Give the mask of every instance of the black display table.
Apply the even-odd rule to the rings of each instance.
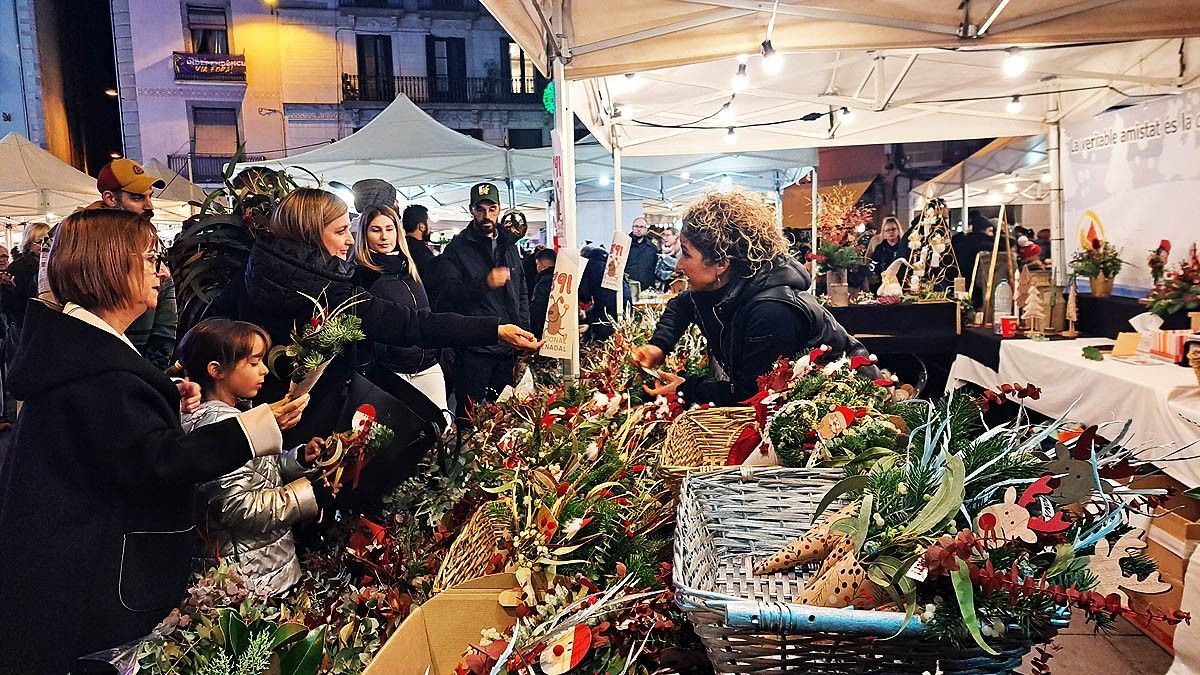
[[[1134,298],[1113,296],[1105,298],[1098,298],[1088,294],[1078,294],[1077,305],[1079,319],[1076,323],[1076,329],[1081,335],[1091,337],[1104,337],[1115,339],[1118,333],[1132,331],[1129,319],[1148,310],[1147,306],[1141,304]],[[1180,312],[1165,318],[1162,329],[1187,329],[1191,324],[1186,312]]]
[[[953,353],[958,342],[959,325],[959,307],[955,302],[938,302],[885,305],[854,305],[846,307],[828,307],[829,311],[848,332],[860,340],[874,354],[930,354]]]

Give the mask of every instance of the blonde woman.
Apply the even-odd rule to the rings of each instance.
[[[346,204],[329,191],[300,187],[282,199],[273,212],[268,234],[258,237],[250,254],[242,288],[235,290],[237,316],[230,317],[265,327],[274,344],[290,344],[292,329],[312,319],[313,305],[304,295],[324,296],[329,307],[335,307],[365,290],[355,283],[355,265],[350,256],[354,241],[352,224]],[[439,347],[491,345],[502,341],[520,349],[533,349],[539,346],[533,335],[515,325],[499,324],[498,319],[432,313],[413,304],[399,304],[395,299],[369,295],[351,310],[363,319],[362,328],[372,342],[396,346]],[[354,365],[352,353],[335,360],[311,392],[313,404],[301,424],[284,437],[292,445],[335,432],[341,388]],[[289,385],[286,375],[272,373],[262,388],[256,401],[275,401],[283,397]],[[368,354],[355,348],[359,362]]]
[[[0,286],[0,295],[3,299],[4,311],[14,329],[14,335],[18,335],[23,324],[25,312],[29,300],[37,295],[36,279],[43,242],[50,232],[51,226],[46,223],[27,223],[24,229],[21,245],[7,270],[12,279],[12,285]]]
[[[399,217],[394,210],[386,206],[370,206],[360,215],[356,225],[354,259],[358,266],[356,281],[375,296],[418,311],[429,312],[430,305],[413,258],[409,250]],[[377,365],[395,373],[409,382],[443,410],[447,410],[447,389],[444,375],[438,360],[438,350],[414,346],[396,346],[376,341],[371,354]],[[478,318],[446,313],[441,315],[451,322],[457,317],[463,330],[468,330]]]
[[[691,324],[696,324],[708,342],[711,377],[690,381],[672,373],[661,373],[656,385],[645,389],[653,395],[676,391],[688,402],[736,405],[757,393],[757,377],[768,372],[779,357],[790,357],[825,344],[837,354],[867,356],[865,347],[845,331],[808,291],[812,280],[806,269],[787,253],[787,244],[768,205],[760,197],[737,191],[727,194],[709,193],[685,212],[679,243],[681,251],[677,270],[688,279],[689,289],[670,301],[649,343],[634,351],[633,360],[644,368],[658,368]],[[879,373],[871,366],[868,376],[877,377]]]

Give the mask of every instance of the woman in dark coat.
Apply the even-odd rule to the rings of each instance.
[[[503,342],[526,350],[539,346],[533,335],[517,326],[482,317],[465,324],[461,315],[433,313],[419,305],[370,294],[355,282],[355,266],[348,256],[354,243],[348,207],[331,192],[301,187],[282,199],[273,213],[269,234],[256,238],[241,287],[235,290],[237,318],[265,327],[276,345],[291,344],[291,330],[313,318],[313,304],[304,294],[316,297],[323,293],[330,309],[361,293],[363,301],[351,310],[362,318],[362,330],[373,343],[427,348],[479,346]],[[287,443],[297,444],[335,432],[342,387],[355,362],[370,359],[366,353],[341,355],[326,371],[312,390],[313,408],[297,427],[284,436]],[[261,400],[276,400],[284,395],[289,387],[288,374],[271,373],[259,394]]]
[[[711,376],[691,381],[672,373],[662,373],[656,387],[646,389],[652,396],[675,391],[689,403],[713,403],[724,406],[738,404],[757,393],[757,378],[769,371],[775,362],[825,344],[835,355],[868,356],[865,347],[844,330],[807,290],[812,282],[807,270],[786,253],[787,245],[769,208],[761,199],[736,191],[729,194],[709,193],[684,214],[680,240],[682,252],[677,269],[688,279],[689,289],[670,301],[648,345],[637,348],[632,359],[644,368],[657,368],[693,322],[707,339]],[[874,378],[880,376],[875,366],[865,366],[859,374]]]
[[[196,537],[192,509],[194,484],[219,477],[254,457],[281,452],[280,428],[295,423],[303,404],[259,407],[186,436],[180,428],[181,392],[191,409],[199,404],[199,390],[189,383],[176,384],[141,357],[123,333],[131,321],[156,305],[159,286],[168,276],[160,261],[157,235],[149,221],[131,213],[107,210],[74,213],[58,226],[48,267],[49,282],[61,308],[33,301],[28,305],[22,341],[9,380],[13,393],[25,402],[11,447],[0,470],[0,612],[0,672],[61,675],[79,656],[133,641],[148,633],[184,596]]]

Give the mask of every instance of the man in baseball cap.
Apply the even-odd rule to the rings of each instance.
[[[140,214],[148,218],[153,218],[152,190],[166,188],[166,183],[160,178],[150,175],[135,161],[125,158],[114,160],[103,167],[97,177],[97,187],[101,196],[100,204],[92,204],[92,208],[113,208]]]

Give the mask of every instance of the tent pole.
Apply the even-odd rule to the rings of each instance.
[[[962,201],[961,216],[961,232],[970,232],[968,217],[968,188],[965,176],[967,167],[967,163],[964,159],[960,173],[960,182]]]
[[[819,205],[818,184],[818,172],[817,167],[813,166],[811,170],[811,179],[812,183],[811,192],[811,219],[810,242],[810,252],[815,254],[818,246],[818,209]]]
[[[1061,139],[1061,129],[1058,121],[1050,124],[1047,136],[1047,153],[1051,178],[1051,203],[1050,218],[1052,265],[1055,285],[1065,285],[1067,281],[1067,272],[1064,227],[1064,218],[1062,194]]]
[[[616,233],[622,232],[623,225],[622,202],[622,155],[615,126],[612,130],[613,185],[614,199],[614,242]],[[623,282],[616,292],[616,304],[617,320],[623,318],[625,310],[624,305]],[[614,251],[610,250],[609,255],[614,255]]]
[[[553,78],[555,89],[555,128],[559,142],[562,182],[560,198],[563,220],[563,247],[577,251],[576,230],[576,206],[574,117],[571,105],[569,84],[565,76],[566,31],[562,3],[556,3],[553,24],[562,33],[551,37],[560,44],[559,52],[553,59]],[[564,379],[576,379],[579,373],[579,340],[576,334],[571,359],[564,363]]]

